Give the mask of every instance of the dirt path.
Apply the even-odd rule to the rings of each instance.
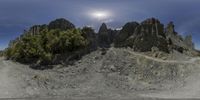
[[[143,57],[147,59],[148,59],[159,62],[164,63],[177,63],[181,64],[179,63],[185,64],[189,63],[190,64],[194,63],[195,61],[200,59],[200,58],[194,58],[187,61],[182,61],[168,60],[164,60],[152,57],[144,55],[139,53],[128,51],[126,52],[130,52],[128,53],[138,56]]]

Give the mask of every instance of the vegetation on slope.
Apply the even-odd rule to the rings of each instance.
[[[4,56],[3,55],[3,51],[0,51],[0,57]]]
[[[37,62],[45,64],[50,64],[57,53],[58,54],[62,54],[72,52],[78,50],[87,46],[88,44],[88,42],[86,38],[84,38],[83,34],[80,29],[70,29],[63,31],[60,29],[54,29],[48,30],[46,27],[36,35],[26,34],[21,37],[16,41],[11,44],[13,45],[9,47],[5,52],[6,57],[13,60],[24,63],[35,63]]]

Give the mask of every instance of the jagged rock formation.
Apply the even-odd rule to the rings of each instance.
[[[72,57],[74,57],[78,56],[78,58],[82,55],[97,50],[97,47],[106,48],[113,46],[110,44],[114,43],[114,46],[119,48],[124,47],[129,47],[136,51],[141,52],[151,52],[158,53],[156,52],[172,53],[175,51],[177,51],[184,54],[193,56],[195,55],[199,55],[199,54],[194,48],[194,43],[192,42],[192,38],[191,36],[187,36],[184,38],[181,36],[175,31],[173,22],[169,23],[165,29],[164,26],[159,20],[154,18],[150,18],[140,23],[134,22],[130,22],[125,24],[121,30],[115,30],[109,29],[105,23],[102,24],[99,30],[98,34],[96,34],[92,28],[87,27],[81,28],[82,34],[83,37],[89,41],[88,45],[81,50],[76,52],[75,56]],[[40,31],[44,31],[44,29],[48,31],[52,29],[59,29],[64,31],[70,29],[74,29],[75,27],[72,23],[67,20],[60,18],[62,19],[57,19],[53,21],[48,25],[38,25],[32,26],[29,30],[24,32],[20,37],[10,42],[9,47],[12,47],[16,41],[20,41],[21,37],[25,36],[26,35],[36,35],[43,32]],[[69,57],[61,57],[61,55],[59,55],[55,58],[61,58],[62,59],[68,58],[72,59]],[[55,60],[55,62],[59,61],[63,61],[59,59],[60,60]],[[71,53],[67,55],[65,56],[71,55]]]
[[[184,40],[184,43],[190,48],[194,49],[194,43],[192,41],[192,36],[191,35],[187,35]]]
[[[106,24],[104,23],[103,23],[100,28],[98,34],[98,43],[99,47],[107,48],[111,46],[110,45],[113,41],[116,33],[117,32],[111,29],[108,29]]]
[[[165,29],[164,26],[159,20],[154,18],[150,18],[140,23],[140,24],[136,22],[130,22],[124,25],[124,26],[117,36],[116,36],[114,44],[115,44],[115,47],[130,47],[137,51],[143,52],[150,51],[154,50],[156,48],[157,51],[161,51],[169,53],[174,51],[173,50],[179,51],[179,52],[191,55],[196,54],[196,52],[194,49],[194,45],[192,41],[192,37],[190,36],[186,36],[185,39],[175,31],[173,22],[170,22]]]
[[[125,24],[122,29],[119,33],[118,35],[117,33],[117,35],[114,42],[115,42],[115,46],[119,47],[123,46],[125,40],[129,37],[134,33],[135,29],[139,24],[140,23],[134,22],[129,22]]]
[[[132,46],[136,51],[140,51],[144,52],[147,51],[151,51],[151,48],[156,47],[160,50],[165,52],[169,52],[168,51],[167,41],[165,40],[165,36],[163,32],[164,28],[163,27],[164,25],[162,24],[157,20],[153,18],[152,19],[148,19],[141,23],[141,25],[140,25],[136,28],[135,32],[127,41],[128,43],[132,42],[133,44],[128,46]]]
[[[98,34],[96,34],[92,28],[84,27],[82,30],[85,36],[89,41],[89,45],[87,49],[88,51],[92,51],[96,50],[98,46],[104,48],[109,48],[113,42],[115,47],[130,47],[136,51],[144,52],[149,51],[161,51],[169,53],[174,51],[175,50],[181,53],[184,53],[190,55],[195,55],[198,53],[197,52],[194,48],[194,44],[192,41],[192,36],[187,36],[184,38],[177,33],[174,28],[175,28],[173,22],[169,22],[165,29],[164,26],[158,19],[152,18],[150,18],[140,23],[134,22],[129,22],[124,25],[121,30],[115,30],[109,29],[105,23],[102,24],[99,30]],[[53,21],[48,24],[50,25],[36,25],[32,26],[29,30],[24,32],[19,38],[10,42],[9,46],[11,46],[16,42],[14,41],[19,41],[23,36],[28,34],[31,35],[37,35],[41,31],[45,29],[49,30],[54,29],[58,29],[65,30],[75,28],[75,27],[72,23],[67,20],[61,18]]]
[[[168,42],[164,33],[164,25],[160,23],[157,19],[153,18],[143,21],[141,24],[139,24],[135,22],[131,24],[130,23],[126,24],[122,30],[121,31],[118,37],[120,37],[124,36],[123,42],[122,40],[120,44],[119,45],[116,41],[115,45],[118,46],[118,45],[132,47],[134,50],[143,52],[150,51],[151,51],[151,48],[156,47],[160,50],[165,52],[169,52],[168,47]],[[133,27],[129,29],[128,28],[128,27]],[[124,34],[126,35],[123,35]]]
[[[137,51],[143,52],[150,51],[154,50],[156,48],[157,51],[161,51],[169,53],[169,52],[173,52],[173,50],[180,51],[178,52],[189,54],[195,54],[196,52],[194,48],[194,44],[192,41],[192,36],[187,36],[184,38],[175,31],[173,22],[169,22],[165,29],[164,26],[158,19],[152,18],[150,18],[140,23],[134,22],[129,22],[124,25],[122,29],[118,31],[116,30],[109,29],[105,23],[103,23],[99,29],[99,31],[97,35],[92,28],[84,27],[82,30],[85,35],[88,39],[90,43],[89,50],[96,50],[98,46],[104,48],[109,48],[113,42],[115,47],[130,47]],[[29,30],[24,32],[25,33],[21,37],[24,35],[29,34],[34,35],[38,34],[41,30],[45,29],[58,29],[65,30],[75,28],[75,27],[72,23],[67,20],[61,18],[53,21],[48,24],[50,25],[36,25],[32,26]],[[19,38],[16,40],[20,40],[20,36]]]
[[[59,29],[64,30],[76,28],[74,27],[76,26],[67,20],[63,18],[59,18],[61,19],[57,19],[54,21],[50,22],[48,27],[50,28],[48,29]]]
[[[172,50],[170,51],[174,50],[178,51],[182,53],[184,53],[190,55],[196,55],[197,53],[195,49],[194,48],[194,43],[192,41],[192,37],[190,35],[185,37],[186,38],[184,38],[175,31],[173,22],[170,22],[165,29],[165,33],[166,37],[169,42],[169,48]]]
[[[35,25],[30,28],[28,32],[28,33],[32,35],[36,35],[40,33],[43,29],[48,28],[48,25],[44,24],[45,25]],[[25,31],[25,33],[26,33],[26,32]]]

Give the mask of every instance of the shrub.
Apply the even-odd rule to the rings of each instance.
[[[39,34],[35,35],[28,34],[24,35],[18,40],[15,41],[10,47],[6,49],[5,54],[8,59],[16,60],[17,61],[24,63],[34,63],[39,62],[45,64],[50,64],[54,56],[54,55],[59,54],[63,54],[63,53],[75,51],[85,47],[88,45],[88,42],[86,38],[84,38],[82,32],[78,29],[71,29],[64,31],[63,31],[59,29],[54,29],[50,30],[44,29]]]

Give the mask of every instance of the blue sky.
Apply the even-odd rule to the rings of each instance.
[[[95,30],[100,26],[102,22],[107,22],[108,26],[114,28],[118,28],[122,26],[129,21],[136,21],[141,22],[147,18],[154,17],[160,19],[160,21],[166,25],[169,21],[173,21],[176,27],[177,32],[183,35],[192,34],[194,43],[195,41],[196,48],[200,48],[200,15],[199,11],[200,7],[200,0],[0,0],[0,50],[6,47],[9,41],[15,38],[21,34],[24,30],[35,24],[46,24],[53,20],[57,18],[65,18],[69,20],[77,26],[77,27],[81,27],[85,25],[93,26]],[[101,11],[110,13],[110,16],[103,19],[97,19],[92,17],[90,13],[96,12]]]

